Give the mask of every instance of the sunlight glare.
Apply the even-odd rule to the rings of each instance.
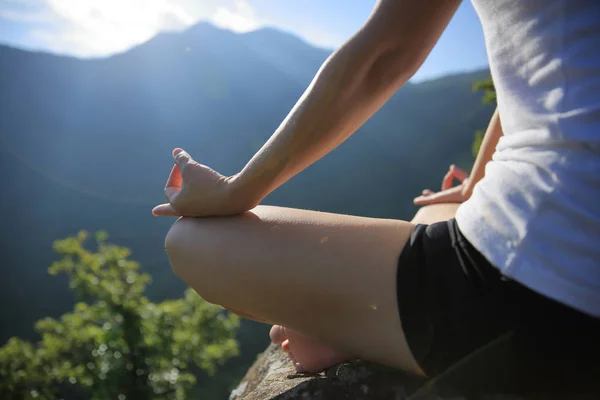
[[[81,47],[82,52],[87,52],[91,54],[99,54],[120,51],[147,40],[161,30],[180,30],[196,22],[183,8],[166,0],[46,0],[48,5],[58,17],[70,24],[72,28],[61,33],[62,39],[74,46]]]

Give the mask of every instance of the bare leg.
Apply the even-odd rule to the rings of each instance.
[[[291,360],[298,372],[318,372],[330,366],[353,358],[352,355],[342,352],[324,344],[317,340],[307,337],[299,332],[293,330],[279,325],[274,325],[271,330],[270,335],[272,342],[276,344],[280,344],[283,351],[287,352]],[[435,222],[448,220],[454,217],[459,204],[436,204],[423,207],[418,211],[411,222],[414,224],[430,224]]]
[[[357,217],[274,207],[258,207],[249,214],[237,217],[219,218],[181,218],[170,230],[165,243],[175,273],[207,300],[275,324],[286,326],[332,347],[363,358],[415,372],[419,370],[404,337],[398,313],[395,284],[397,257],[414,226],[408,222]]]
[[[166,244],[174,271],[208,301],[236,310],[255,319],[285,326],[307,337],[348,354],[418,373],[419,369],[406,343],[398,314],[395,283],[397,259],[414,226],[410,223],[392,220],[374,219],[274,207],[259,207],[242,216],[225,218],[181,219],[170,229]]]
[[[431,224],[436,222],[445,221],[449,220],[455,216],[457,210],[460,205],[459,203],[442,203],[440,204],[435,204],[424,206],[420,208],[412,219],[411,223],[416,224]]]

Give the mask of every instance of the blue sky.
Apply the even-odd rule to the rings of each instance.
[[[340,45],[358,29],[370,13],[375,1],[368,0],[0,0],[0,42],[22,48],[40,50],[83,57],[105,56],[123,51],[147,40],[158,32],[165,30],[181,30],[201,20],[211,21],[217,25],[240,32],[252,30],[264,26],[274,26],[293,33],[319,47],[334,48]],[[414,79],[421,80],[454,72],[471,70],[488,66],[482,31],[476,14],[469,1],[465,0],[434,50]]]

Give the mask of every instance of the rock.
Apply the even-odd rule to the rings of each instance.
[[[229,400],[260,400],[275,399],[279,400],[296,399],[318,400],[323,399],[405,399],[407,386],[418,387],[420,380],[397,371],[362,361],[353,361],[335,366],[320,374],[298,374],[285,354],[280,350],[279,346],[270,345],[265,352],[261,354],[236,389],[232,393]]]
[[[230,395],[230,400],[287,400],[291,399],[312,400],[331,400],[342,399],[365,400],[515,400],[530,398],[550,399],[547,395],[542,396],[524,397],[514,395],[493,393],[481,393],[475,394],[471,391],[451,389],[445,384],[439,385],[439,379],[427,380],[408,375],[397,370],[364,361],[356,360],[335,366],[320,374],[297,374],[286,354],[281,351],[279,346],[271,345],[259,357],[238,386]],[[591,394],[560,396],[556,398],[585,399],[599,399],[598,394]],[[466,373],[476,381],[480,380],[472,369]],[[451,376],[450,382],[458,382]]]
[[[356,400],[380,400],[384,399],[397,400],[465,400],[465,397],[455,396],[440,397],[428,384],[426,380],[408,375],[400,371],[360,360],[351,361],[332,367],[320,374],[297,374],[286,354],[281,351],[279,346],[271,345],[258,358],[236,389],[231,393],[230,400],[286,400],[291,399],[324,400],[349,399]],[[498,396],[500,397],[485,397],[486,400],[514,400],[518,397]]]

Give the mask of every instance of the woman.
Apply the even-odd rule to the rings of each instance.
[[[436,375],[472,352],[508,332],[519,332],[517,353],[535,348],[533,359],[546,358],[543,365],[574,369],[579,375],[589,373],[591,364],[580,363],[581,357],[597,357],[600,310],[600,212],[597,199],[600,186],[600,55],[600,3],[592,0],[473,1],[481,19],[504,132],[483,179],[476,186],[470,198],[459,207],[455,220],[450,213],[435,218],[449,221],[428,225],[257,205],[269,193],[340,144],[382,106],[420,67],[458,7],[460,0],[414,1],[380,0],[365,25],[324,63],[317,76],[275,133],[238,175],[226,177],[196,162],[182,149],[174,150],[175,163],[165,189],[169,203],[155,207],[154,215],[227,218],[182,218],[168,231],[166,246],[174,271],[209,302],[220,304],[245,316],[276,325],[271,337],[293,353],[299,370],[315,371],[351,355],[427,376]]]

